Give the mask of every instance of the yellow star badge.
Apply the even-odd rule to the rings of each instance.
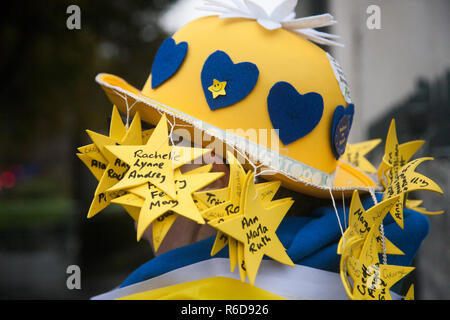
[[[215,99],[219,96],[222,95],[226,95],[225,87],[226,87],[227,82],[225,81],[221,82],[215,79],[213,79],[213,83],[208,89],[212,94],[213,95],[213,99]]]
[[[167,119],[164,114],[154,130],[148,141],[145,145],[115,146],[107,146],[106,149],[131,167],[120,181],[108,190],[115,191],[127,189],[149,182],[163,191],[174,200],[176,197],[176,190],[174,182],[174,170],[177,168],[210,151],[206,149],[169,146],[169,140],[167,123]]]
[[[370,173],[375,173],[377,170],[364,156],[374,149],[381,141],[381,139],[375,139],[373,140],[365,141],[360,143],[352,144],[347,143],[346,149],[343,158],[354,166],[365,172]]]
[[[254,183],[254,172],[248,175],[243,187],[243,199],[241,207],[241,214],[227,217],[224,222],[210,221],[209,224],[231,237],[235,239],[244,245],[244,255],[246,270],[250,283],[254,284],[257,272],[264,255],[268,256],[275,260],[288,265],[293,266],[294,264],[286,253],[285,249],[275,233],[276,230],[287,212],[293,203],[292,199],[280,201],[275,201],[265,206],[258,198],[257,190]]]

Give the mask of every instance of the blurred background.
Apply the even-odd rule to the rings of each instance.
[[[75,155],[77,147],[91,142],[84,130],[88,128],[98,132],[107,132],[112,105],[94,79],[99,72],[116,73],[137,87],[142,87],[150,72],[153,57],[162,41],[185,23],[201,15],[195,8],[202,0],[78,1],[41,1],[11,1],[4,3],[0,31],[2,42],[1,58],[0,165],[0,299],[85,299],[110,290],[119,285],[129,273],[153,256],[147,242],[136,242],[133,222],[122,208],[112,205],[100,214],[87,221],[86,216],[96,184],[95,179]],[[446,191],[450,183],[450,106],[449,102],[450,62],[449,21],[450,4],[449,0],[370,0],[302,0],[297,8],[297,17],[330,12],[339,21],[338,25],[324,30],[340,35],[345,48],[324,48],[340,62],[350,84],[351,94],[357,109],[350,139],[353,143],[372,138],[385,139],[391,118],[395,118],[400,143],[415,139],[425,139],[427,143],[416,156],[433,156],[436,160],[422,164],[418,171],[431,177]],[[450,299],[450,279],[449,218],[447,213],[429,217],[431,229],[414,262],[417,269],[414,274],[417,299]],[[429,210],[449,210],[449,197],[422,192],[417,196]],[[69,265],[79,265],[81,272],[81,289],[69,290],[66,285]],[[69,30],[66,23],[70,15],[66,10],[71,4],[77,5],[81,12],[80,29]],[[380,8],[380,28],[371,29],[366,22],[375,12],[368,9],[371,4]],[[377,166],[384,150],[383,142],[369,156]],[[280,1],[259,1],[272,8]]]

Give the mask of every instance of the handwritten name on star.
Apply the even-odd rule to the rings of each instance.
[[[218,199],[216,194],[214,193],[209,192],[205,194],[208,196],[206,201],[209,206],[216,206],[225,202],[225,201]]]
[[[179,161],[179,154],[172,154],[172,152],[162,153],[155,151],[150,153],[146,153],[143,149],[139,149],[134,152],[134,158],[136,159],[131,168],[128,172],[127,177],[129,179],[136,179],[145,178],[156,179],[160,179],[160,183],[164,183],[166,179],[166,175],[161,172],[170,161]],[[150,168],[153,169],[144,173],[139,172],[145,168]]]
[[[247,243],[249,246],[249,251],[252,253],[256,253],[268,244],[272,240],[267,234],[269,230],[266,226],[261,224],[257,216],[252,217],[254,218],[249,218],[243,217],[242,222],[242,228],[246,234]]]
[[[138,167],[140,171],[145,168],[152,167],[156,167],[162,170],[167,162],[168,161],[152,161],[155,160],[168,160],[179,161],[179,155],[177,154],[172,155],[172,152],[164,153],[160,153],[156,151],[150,153],[146,153],[141,149],[134,152],[134,157],[136,160],[132,167]],[[154,159],[151,161],[145,161],[141,159]]]
[[[149,206],[149,210],[151,210],[155,207],[159,207],[157,208],[163,207],[174,208],[178,206],[179,202],[176,200],[170,198],[162,191],[156,188],[157,187],[150,183],[148,183],[148,187],[150,191],[150,196],[151,200],[148,205]]]

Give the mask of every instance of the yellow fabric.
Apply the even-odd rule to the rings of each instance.
[[[221,277],[214,277],[183,283],[134,294],[120,298],[119,300],[283,300],[286,299],[257,287],[236,279]]]

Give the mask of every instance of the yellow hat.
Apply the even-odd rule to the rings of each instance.
[[[349,196],[352,190],[367,190],[377,185],[367,174],[340,159],[345,147],[353,116],[353,107],[338,64],[330,55],[307,39],[314,40],[314,34],[306,32],[302,35],[285,24],[275,29],[258,19],[206,16],[190,22],[163,43],[154,58],[152,72],[142,90],[137,89],[118,77],[110,74],[99,74],[96,79],[111,100],[122,112],[139,112],[143,121],[156,125],[162,113],[166,114],[170,122],[188,130],[193,136],[200,132],[204,135],[203,146],[211,145],[209,138],[216,139],[216,146],[223,144],[239,149],[257,168],[261,175],[269,180],[278,179],[289,189],[319,197],[329,197],[331,191],[338,197],[344,192]],[[216,148],[215,152],[223,156],[221,151]]]

